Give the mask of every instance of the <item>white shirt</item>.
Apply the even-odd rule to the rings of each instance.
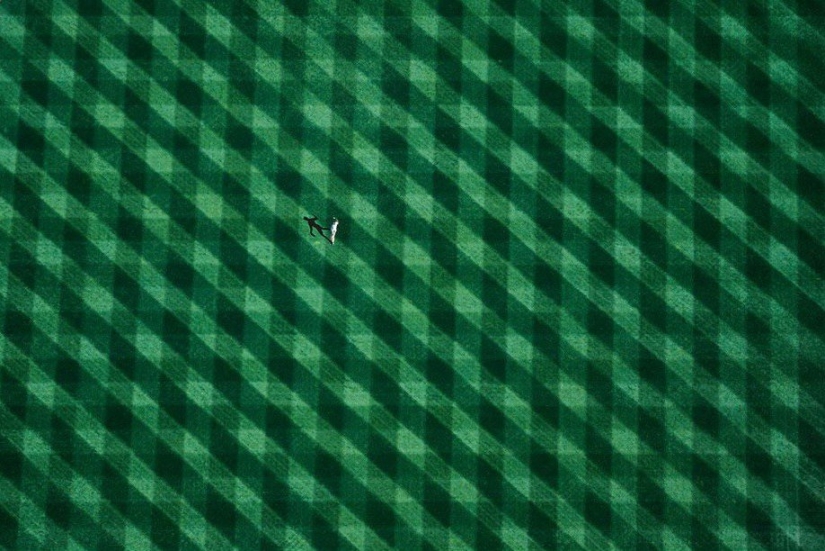
[[[336,233],[339,222],[337,219],[334,219],[330,227],[330,240],[334,245],[335,237]]]

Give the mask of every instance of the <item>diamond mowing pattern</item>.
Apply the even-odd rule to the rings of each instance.
[[[813,2],[772,1],[763,6],[720,6],[704,0],[657,3],[599,0],[570,7],[533,1],[253,2],[84,3],[82,9],[61,0],[3,3],[0,18],[0,171],[0,324],[0,545],[6,548],[483,549],[723,548],[810,549],[825,546],[823,384],[825,301],[824,267],[825,85],[820,51],[825,10]],[[342,219],[335,246],[308,236],[302,216]]]

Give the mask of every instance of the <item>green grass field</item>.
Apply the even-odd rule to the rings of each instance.
[[[9,550],[178,549],[461,550],[602,549],[825,549],[825,37],[825,5],[808,0],[750,2],[595,0],[564,4],[541,0],[255,1],[3,0],[0,14],[0,546]],[[305,216],[325,227],[340,219],[335,245],[310,234]]]

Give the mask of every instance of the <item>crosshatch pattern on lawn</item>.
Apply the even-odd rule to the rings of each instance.
[[[709,0],[586,0],[570,6],[536,0],[355,2],[167,1],[163,2],[7,0],[0,5],[0,543],[7,549],[650,549],[825,549],[825,385],[825,153],[825,8],[809,0],[717,4]],[[309,236],[303,216],[342,221],[335,243]]]

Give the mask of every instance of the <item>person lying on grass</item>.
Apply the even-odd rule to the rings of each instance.
[[[333,221],[329,229],[330,229],[330,244],[334,244],[338,226],[339,222],[337,218],[333,217]]]

